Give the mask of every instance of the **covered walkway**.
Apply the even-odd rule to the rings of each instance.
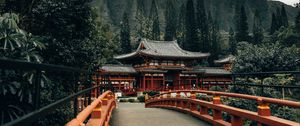
[[[201,120],[190,115],[175,111],[171,110],[155,108],[145,108],[143,103],[119,103],[117,108],[113,111],[113,113],[111,121],[111,126],[208,126],[210,125],[205,122],[201,121]]]

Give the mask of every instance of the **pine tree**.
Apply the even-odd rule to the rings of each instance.
[[[239,42],[244,41],[248,41],[249,37],[248,29],[248,25],[246,12],[244,6],[241,6],[240,14],[238,18],[237,25],[236,35],[235,38],[236,36],[236,41]]]
[[[183,3],[180,8],[180,12],[178,18],[177,28],[176,33],[176,39],[180,47],[183,48],[183,46],[185,35],[186,30],[185,29],[185,10],[186,12],[185,4]]]
[[[130,37],[130,28],[129,23],[128,14],[125,12],[123,16],[123,18],[121,24],[120,39],[121,43],[120,41],[121,45],[121,52],[123,53],[127,53],[131,52]]]
[[[145,17],[146,13],[144,2],[144,0],[137,0],[137,5],[136,3],[137,7],[136,14],[136,18],[143,17]]]
[[[238,27],[237,27],[239,24],[240,10],[241,10],[239,4],[235,4],[234,13],[234,18],[233,16],[234,20],[234,27],[235,25],[234,30],[237,31]]]
[[[256,10],[254,16],[253,31],[253,42],[254,44],[258,44],[262,42],[264,37],[263,32],[261,21],[259,12],[260,11]]]
[[[186,20],[185,18],[186,30],[185,41],[183,45],[184,45],[184,49],[192,51],[198,51],[199,49],[197,47],[198,45],[196,31],[195,12],[193,2],[193,0],[188,0],[186,6],[186,14],[185,16]]]
[[[287,27],[288,25],[288,19],[285,7],[284,6],[283,4],[281,7],[281,20],[282,26]]]
[[[176,21],[177,23],[176,19],[177,19],[175,8],[174,5],[173,0],[167,0],[166,15],[166,24],[165,33],[164,40],[166,41],[170,41],[174,40],[174,39],[176,35]]]
[[[281,26],[283,26],[282,18],[281,13],[281,12],[280,8],[277,7],[276,12],[276,24],[277,22],[276,27],[277,25],[276,30],[279,30]]]
[[[234,36],[234,31],[232,27],[230,27],[229,34],[229,44],[230,46],[229,51],[233,56],[236,52],[236,45],[237,47],[236,42]]]
[[[135,18],[137,22],[137,24],[136,28],[137,28],[136,32],[136,36],[139,38],[151,38],[152,36],[152,20],[151,20],[146,16],[146,12],[144,2],[144,0],[137,0],[137,7],[136,14]],[[137,45],[140,43],[136,43]]]
[[[209,52],[213,52],[215,51],[211,48],[213,43],[214,31],[214,23],[210,10],[208,13],[207,22],[208,34],[206,43],[207,45],[205,46],[209,47],[209,51],[208,49]]]
[[[297,32],[300,32],[300,11],[299,11],[295,20],[295,27]]]
[[[220,52],[220,35],[221,37],[219,30],[219,25],[217,21],[217,19],[216,19],[212,21],[214,22],[212,24],[211,39],[211,47],[210,52],[212,52],[212,55],[210,56],[209,63],[211,66],[214,66],[214,62],[213,61],[218,59],[218,56]]]
[[[159,18],[158,14],[157,7],[155,0],[152,0],[152,3],[149,16],[149,19],[152,20],[152,38],[150,39],[156,40],[160,40],[160,31],[159,22]]]
[[[199,46],[195,47],[199,49],[201,49],[197,51],[209,52],[209,51],[211,47],[210,48],[210,43],[207,43],[209,38],[209,34],[208,27],[206,11],[205,9],[204,2],[203,0],[197,0],[196,16],[197,22],[197,30],[198,34]]]
[[[272,35],[277,29],[278,28],[277,23],[277,19],[275,14],[273,12],[272,14],[272,18],[270,31],[270,35]]]

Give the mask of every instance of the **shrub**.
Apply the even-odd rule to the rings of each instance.
[[[223,91],[223,89],[219,86],[213,86],[208,90],[213,91]]]
[[[149,96],[153,96],[157,94],[159,94],[159,92],[157,91],[144,91],[143,94],[148,94]]]
[[[120,102],[127,102],[127,99],[120,99]]]
[[[136,98],[140,101],[138,102],[145,102],[145,96],[140,96]]]
[[[133,103],[131,102],[135,102],[135,99],[128,99],[128,102]]]

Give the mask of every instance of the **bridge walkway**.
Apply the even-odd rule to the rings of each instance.
[[[145,108],[143,103],[118,103],[117,107],[113,112],[111,120],[111,126],[210,126],[206,122],[202,121],[197,118],[190,115],[175,111],[171,110],[156,108]]]

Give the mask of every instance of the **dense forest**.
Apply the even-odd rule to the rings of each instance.
[[[118,63],[113,59],[113,55],[128,53],[135,49],[140,38],[169,41],[176,40],[183,49],[198,52],[210,52],[211,56],[205,64],[199,64],[203,66],[216,66],[213,61],[233,54],[236,58],[233,67],[233,72],[291,71],[299,70],[300,62],[300,11],[299,6],[292,7],[279,2],[263,0],[159,0],[1,0],[0,35],[0,58],[24,60],[30,62],[55,64],[76,67],[92,71],[96,70],[105,63]],[[1,72],[0,98],[9,97],[15,100],[7,99],[15,102],[0,103],[0,113],[15,113],[5,117],[1,116],[0,125],[28,112],[20,110],[30,110],[33,94],[32,90],[23,91],[24,87],[19,85],[31,87],[33,75],[27,74],[19,75],[14,72]],[[54,86],[67,81],[67,75],[56,78],[45,75],[43,79],[45,82],[44,89],[46,93],[42,96],[44,105],[54,100],[47,97],[54,96],[56,100],[73,91],[64,90],[57,93],[58,89],[65,88],[69,85]],[[295,84],[294,79],[287,75],[279,75],[275,77],[264,78],[258,82],[257,77],[251,81],[273,85],[282,85]],[[289,108],[275,106],[279,111],[274,113],[281,117],[299,121],[300,112]],[[38,125],[47,125],[51,124],[62,125],[69,118],[53,118],[57,117],[68,117],[68,111],[64,109],[52,114],[53,120],[48,122],[41,121]],[[239,89],[233,88],[232,92],[246,93],[253,95],[259,95],[256,88],[244,88]],[[263,96],[279,98],[283,97],[279,90],[269,90]],[[26,78],[26,80],[20,80],[10,83],[17,75]],[[289,99],[300,99],[298,95],[289,92]],[[247,107],[248,102],[242,102],[231,106]],[[11,104],[18,104],[10,112]],[[50,79],[52,83],[47,84]],[[52,80],[62,80],[57,82]]]

